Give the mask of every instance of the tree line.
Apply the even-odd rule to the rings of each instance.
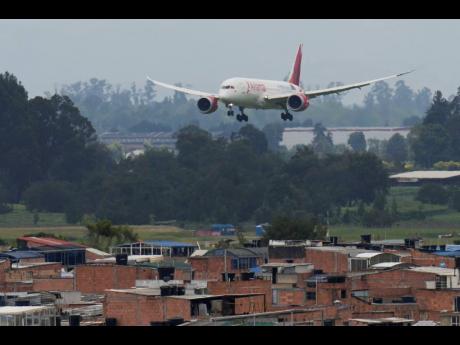
[[[175,92],[173,96],[162,99],[158,98],[155,85],[147,80],[143,87],[139,87],[134,83],[128,88],[123,88],[119,85],[114,86],[105,80],[92,78],[88,81],[80,81],[60,87],[59,94],[68,96],[80,110],[83,115],[88,118],[99,133],[109,131],[132,132],[159,131],[175,131],[187,125],[194,125],[212,131],[243,126],[232,117],[227,117],[225,108],[220,107],[216,113],[204,115],[199,112],[194,99],[188,99],[182,94]],[[282,123],[283,127],[312,125],[318,121],[327,126],[411,126],[419,122],[430,103],[432,92],[426,87],[416,91],[407,86],[403,80],[397,80],[394,90],[384,81],[376,83],[366,94],[363,104],[348,106],[343,104],[341,95],[329,95],[313,99],[307,112],[296,113],[293,122]],[[261,129],[272,122],[280,122],[279,110],[258,111],[252,110],[249,114],[252,124]],[[341,83],[332,83],[327,86],[333,86]]]

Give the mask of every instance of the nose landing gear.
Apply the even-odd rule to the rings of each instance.
[[[226,107],[228,108],[227,115],[230,116],[234,116],[234,112],[232,106],[232,104],[230,104]]]

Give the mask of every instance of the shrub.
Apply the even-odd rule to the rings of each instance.
[[[445,188],[440,185],[434,184],[427,184],[422,186],[419,190],[415,199],[423,203],[444,205],[448,203],[449,197],[449,193]]]

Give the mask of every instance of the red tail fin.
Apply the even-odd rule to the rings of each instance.
[[[288,82],[294,84],[298,86],[300,82],[301,61],[302,59],[302,44],[300,44],[292,69]]]

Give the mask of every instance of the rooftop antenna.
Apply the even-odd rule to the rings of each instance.
[[[201,250],[200,245],[198,240],[197,242],[196,242],[199,250]]]

